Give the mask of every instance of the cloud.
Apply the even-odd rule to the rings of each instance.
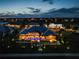
[[[53,1],[55,0],[41,0],[44,2],[48,2],[49,4],[53,4]]]
[[[55,13],[61,13],[59,14],[63,13],[67,13],[65,14],[70,13],[74,13],[72,14],[76,13],[75,14],[79,13],[79,8],[73,7],[71,8],[65,8],[55,9],[51,9],[46,13],[50,14]]]
[[[39,9],[31,7],[26,7],[31,10],[32,13],[40,13],[42,11]]]
[[[35,8],[31,7],[26,7],[31,10],[35,10]]]
[[[32,12],[34,13],[38,13],[42,10],[39,9],[37,9]]]

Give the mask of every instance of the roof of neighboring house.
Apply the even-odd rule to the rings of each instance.
[[[9,27],[5,26],[0,26],[0,31],[3,32],[9,32],[10,31]]]
[[[48,29],[47,27],[43,26],[33,26],[33,27],[26,29],[21,30],[19,34],[26,34],[30,32],[39,32],[43,34],[41,35],[56,35],[56,33]]]
[[[8,24],[8,22],[0,22],[0,25]]]

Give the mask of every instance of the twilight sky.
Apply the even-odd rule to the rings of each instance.
[[[46,12],[51,9],[55,8],[56,9],[62,8],[66,8],[79,7],[79,0],[0,0],[0,13],[17,13],[15,14],[20,13],[35,14],[33,13],[37,14]]]

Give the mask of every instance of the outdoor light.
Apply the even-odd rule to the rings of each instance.
[[[10,46],[6,46],[9,48],[10,48]]]
[[[53,40],[50,40],[50,42],[53,42]]]
[[[23,36],[22,35],[21,39],[25,39],[27,37]]]
[[[40,42],[40,40],[37,40],[37,42]]]
[[[52,42],[55,42],[57,40],[55,39],[52,39],[48,41]]]

